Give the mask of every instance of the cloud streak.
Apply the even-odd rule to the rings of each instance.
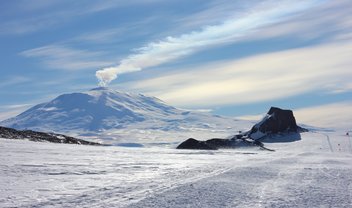
[[[351,100],[346,102],[342,102],[334,103],[318,106],[296,109],[294,112],[297,121],[309,125],[313,125],[317,127],[321,127],[338,129],[344,131],[351,130],[352,124],[351,120],[352,114],[352,104]]]
[[[30,107],[31,106],[33,106],[33,104],[19,104],[17,105],[5,105],[1,106],[0,115],[0,121],[2,121],[9,118],[13,117],[19,114]]]
[[[328,41],[341,39],[344,40],[351,39],[352,27],[352,23],[351,19],[352,15],[352,2],[347,0],[343,0],[339,1],[329,1],[317,7],[310,9],[309,12],[305,12],[298,16],[276,24],[270,25],[260,29],[260,35],[254,34],[246,37],[247,40],[262,40],[280,37],[294,37],[295,39],[308,40],[313,40],[318,38],[322,38],[322,41]]]
[[[27,83],[33,80],[30,79],[30,78],[22,76],[14,76],[12,77],[7,77],[3,80],[0,80],[0,87],[3,88],[14,85],[17,85]]]
[[[303,11],[316,5],[319,1],[312,0],[312,1],[279,2],[261,4],[253,8],[241,17],[236,17],[223,22],[223,24],[207,26],[200,30],[181,35],[177,37],[168,37],[161,41],[157,42],[152,42],[140,48],[135,50],[135,53],[122,60],[118,66],[116,66],[105,68],[96,72],[96,77],[98,78],[100,85],[104,86],[108,84],[120,74],[139,71],[145,68],[156,66],[169,62],[211,46],[224,44],[234,42],[240,38],[261,27],[282,21],[294,14]]]
[[[63,45],[49,45],[41,47],[32,49],[21,52],[20,55],[27,57],[34,57],[41,58],[42,62],[46,67],[56,69],[71,70],[75,70],[90,69],[104,66],[112,64],[112,62],[106,61],[101,57],[105,54],[101,52],[93,52],[84,50],[80,50],[67,47]]]
[[[315,91],[319,91],[337,93],[337,91],[344,92],[351,90],[351,86],[343,83],[350,83],[352,59],[352,42],[343,42],[344,43],[318,45],[319,46],[288,50],[250,57],[236,61],[221,62],[200,66],[196,69],[192,68],[192,74],[187,69],[172,74],[162,75],[153,79],[141,80],[129,84],[125,83],[125,87],[133,88],[137,91],[143,91],[147,93],[160,98],[171,104],[184,107],[207,107],[221,106],[233,104],[245,104],[273,100],[292,96]]]
[[[122,0],[99,1],[89,0],[74,4],[70,1],[63,1],[53,0],[49,1],[37,0],[32,0],[30,6],[27,1],[20,1],[8,2],[3,5],[2,12],[7,16],[14,13],[18,14],[16,17],[6,18],[0,23],[0,35],[11,35],[13,34],[20,35],[37,32],[42,30],[46,30],[55,26],[61,26],[65,23],[69,23],[76,19],[91,15],[108,10],[116,10],[128,6],[142,6],[148,4],[152,4],[162,1],[160,0],[145,0],[141,1],[137,0],[121,1]]]

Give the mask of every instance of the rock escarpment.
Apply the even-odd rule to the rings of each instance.
[[[307,130],[298,126],[297,125],[295,118],[291,110],[286,110],[275,107],[271,107],[270,109],[263,119],[256,124],[248,131],[241,134],[235,135],[228,139],[212,139],[204,141],[200,141],[193,139],[189,139],[179,145],[176,149],[209,149],[230,148],[234,148],[242,146],[258,146],[265,149],[264,144],[261,142],[268,139],[272,142],[279,141],[281,142],[284,135],[289,135],[290,137],[285,139],[286,142],[290,141],[294,141],[300,139],[299,133]]]
[[[177,148],[178,149],[194,149],[211,150],[215,150],[218,148],[215,148],[207,144],[206,141],[199,141],[195,139],[191,138],[188,139],[180,144]]]
[[[266,114],[262,120],[253,126],[249,132],[247,132],[248,137],[249,137],[255,140],[260,139],[269,135],[281,133],[291,133],[289,132],[298,133],[306,130],[302,128],[298,126],[297,126],[295,118],[293,112],[290,110],[286,110],[275,107],[271,107],[267,114]]]

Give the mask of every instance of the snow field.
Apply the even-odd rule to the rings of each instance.
[[[263,151],[256,148],[212,151],[179,150],[163,147],[131,148],[113,146],[103,147],[42,143],[0,139],[0,207],[190,207],[352,207],[352,154],[350,147],[350,138],[341,132],[318,132],[316,133],[302,133],[302,140],[288,143],[266,143],[268,147],[277,150],[273,152]]]

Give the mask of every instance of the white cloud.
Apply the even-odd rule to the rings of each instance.
[[[281,37],[288,37],[286,36],[308,40],[312,40],[324,37],[324,41],[328,41],[336,39],[351,39],[352,25],[352,2],[348,0],[341,0],[339,1],[326,1],[325,3],[304,12],[297,16],[275,24],[260,28],[260,34],[253,34],[244,38],[248,40],[267,39]]]
[[[6,87],[10,86],[15,85],[26,83],[31,81],[31,79],[27,77],[21,76],[14,76],[10,77],[7,77],[3,80],[1,80],[0,85],[0,87]]]
[[[23,111],[28,109],[33,104],[19,104],[15,105],[5,105],[1,106],[0,117],[0,121],[2,121],[9,118],[13,117],[23,112]]]
[[[266,114],[260,114],[256,115],[245,115],[235,117],[238,119],[253,121],[257,121],[261,120],[264,116]]]
[[[9,110],[28,108],[28,107],[34,105],[32,104],[15,104],[11,105],[5,105],[1,106],[3,110],[4,109]]]
[[[278,99],[314,91],[336,92],[336,90],[347,91],[350,89],[350,85],[342,85],[337,83],[349,83],[352,76],[352,71],[350,67],[352,64],[352,42],[345,42],[336,44],[328,44],[317,46],[290,50],[254,56],[237,61],[209,64],[200,66],[196,69],[187,69],[170,74],[160,76],[152,79],[140,80],[137,82],[125,83],[124,86],[131,88],[137,91],[143,91],[147,93],[160,98],[171,104],[179,106],[190,107],[196,106],[201,107],[209,107],[225,105],[254,103],[258,102]]]
[[[168,37],[164,40],[157,42],[152,42],[141,48],[137,49],[135,54],[130,55],[126,58],[122,60],[118,66],[111,67],[97,71],[96,75],[102,85],[106,85],[115,78],[117,74],[139,71],[145,68],[151,67],[166,63],[187,55],[191,54],[204,48],[236,41],[240,38],[255,30],[260,27],[279,22],[296,13],[314,6],[317,2],[313,0],[311,1],[279,2],[267,4],[262,4],[248,11],[240,17],[236,17],[229,19],[218,25],[209,25],[198,31],[187,33],[177,37]],[[112,72],[114,72],[114,76],[110,76]]]
[[[123,9],[127,6],[143,6],[147,4],[153,4],[163,1],[161,0],[134,0],[124,1],[120,0],[98,1],[91,0],[81,1],[77,4],[73,4],[72,1],[56,0],[32,0],[30,4],[25,0],[19,1],[10,1],[6,4],[2,5],[2,13],[8,17],[4,21],[0,22],[0,34],[27,34],[47,29],[56,26],[60,26],[63,24],[74,21],[76,19],[108,10]]]
[[[97,42],[99,42],[97,43],[111,41],[114,39],[118,39],[118,37],[127,31],[127,27],[118,27],[120,28],[110,29],[109,29],[92,33],[88,33],[80,35],[73,39],[73,40],[78,41]]]
[[[201,27],[205,25],[217,25],[222,23],[226,19],[237,18],[241,18],[241,16],[246,15],[246,13],[250,7],[257,3],[256,1],[242,1],[239,3],[238,1],[218,0],[213,1],[206,1],[204,5],[201,6],[205,7],[199,11],[193,13],[189,15],[179,17],[174,20],[177,24],[179,30],[179,27],[186,29]]]
[[[0,112],[0,121],[2,121],[15,116],[19,114],[19,113],[23,111],[19,110],[14,110],[12,111]]]
[[[94,68],[98,68],[112,64],[112,62],[108,61],[103,57],[104,53],[100,52],[93,52],[85,50],[72,49],[63,45],[49,45],[24,51],[19,54],[25,57],[33,57],[40,58],[42,62],[46,67],[56,69],[71,70],[90,69]]]
[[[296,118],[297,122],[318,127],[331,128],[347,131],[348,130],[352,130],[352,101],[345,102],[341,102],[324,105],[298,109],[294,110],[294,114]]]

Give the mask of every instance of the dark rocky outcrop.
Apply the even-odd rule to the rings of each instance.
[[[249,133],[248,132],[249,137],[250,137],[254,139],[261,139],[259,138],[265,136],[268,134],[273,134],[291,132],[298,132],[299,127],[297,126],[295,118],[292,111],[290,110],[285,110],[275,107],[271,107],[269,111],[266,115],[260,122],[253,126]]]
[[[212,147],[208,145],[205,141],[199,141],[195,139],[191,138],[188,139],[180,144],[181,145],[178,145],[177,149],[192,149],[209,150],[216,150],[217,148]]]
[[[193,139],[189,139],[179,145],[176,149],[209,149],[209,147],[213,149],[226,148],[235,148],[241,146],[258,146],[263,149],[270,150],[265,148],[263,143],[264,139],[270,139],[267,141],[274,142],[290,142],[295,141],[300,139],[299,133],[307,130],[298,126],[297,126],[295,118],[291,110],[286,110],[275,107],[271,107],[267,114],[261,121],[256,124],[248,131],[234,136],[229,139],[212,139],[204,141],[200,141]],[[283,138],[282,134],[289,134],[290,138]]]
[[[20,131],[12,128],[2,127],[0,125],[0,138],[11,139],[17,139],[24,140],[24,139],[32,141],[41,142],[63,143],[68,144],[72,144],[91,145],[101,145],[101,144],[80,139],[60,134],[50,133],[39,132],[30,130],[26,130]]]
[[[268,141],[273,142],[290,142],[300,140],[300,135],[299,133],[308,131],[308,130],[298,126],[296,120],[292,111],[290,110],[286,110],[275,107],[271,107],[265,117],[259,122],[252,127],[250,131],[245,134],[249,137],[254,140]],[[283,138],[281,134],[289,134],[291,138]]]
[[[225,139],[215,138],[204,141],[200,141],[192,138],[190,138],[180,144],[177,148],[178,149],[193,149],[212,150],[216,150],[220,148],[227,148],[231,147],[233,143],[231,140],[227,139]]]
[[[191,138],[183,142],[178,146],[177,145],[177,149],[190,149],[209,150],[215,150],[222,149],[235,148],[241,146],[263,146],[262,142],[250,140],[247,138],[242,137],[244,138],[240,139],[223,139],[215,138],[204,141],[201,141]]]
[[[228,148],[232,146],[233,144],[234,143],[230,141],[232,140],[226,139],[215,138],[207,140],[205,142],[207,145],[212,147],[216,149],[223,148]]]

